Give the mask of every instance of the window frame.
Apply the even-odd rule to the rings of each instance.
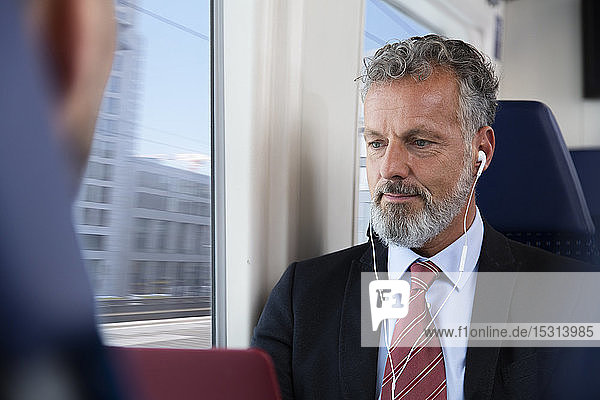
[[[210,88],[211,118],[211,241],[213,245],[211,251],[211,260],[213,268],[212,281],[212,343],[214,347],[227,347],[226,267],[225,194],[225,168],[224,91],[224,55],[223,0],[210,0],[210,61],[212,74]]]

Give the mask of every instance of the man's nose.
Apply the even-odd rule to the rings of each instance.
[[[385,154],[380,165],[380,174],[382,178],[390,180],[397,178],[403,179],[408,176],[410,169],[408,161],[408,152],[402,144],[398,143],[391,143],[387,146]]]

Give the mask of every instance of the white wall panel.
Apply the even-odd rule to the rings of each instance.
[[[359,71],[363,0],[328,1],[308,0],[260,0],[252,2],[231,0],[224,2],[225,125],[226,185],[227,342],[230,347],[246,347],[266,296],[290,261],[352,245],[354,194],[357,85],[354,81]]]
[[[600,101],[584,99],[582,93],[582,53],[580,7],[580,0],[519,0],[506,4],[505,50],[503,64],[503,77],[501,87],[501,98],[514,99],[532,99],[539,100],[549,105],[557,119],[568,146],[573,147],[600,146],[600,116]]]

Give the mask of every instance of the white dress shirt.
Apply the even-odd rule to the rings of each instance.
[[[475,292],[476,280],[472,273],[476,271],[482,244],[484,228],[478,208],[473,224],[467,231],[468,246],[464,271],[459,281],[459,266],[463,247],[466,239],[464,234],[447,247],[429,259],[439,267],[443,273],[432,285],[426,295],[426,299],[429,304],[432,317],[437,313],[446,298],[456,283],[456,288],[450,296],[433,322],[437,328],[463,326],[469,326],[471,317],[472,307]],[[447,400],[464,400],[464,381],[465,363],[468,338],[464,334],[465,338],[453,338],[439,337],[444,357],[447,386]],[[420,256],[409,249],[391,245],[388,251],[388,263],[389,279],[402,279],[410,282],[410,273],[408,269],[414,261],[427,259]],[[386,363],[387,353],[385,329],[387,329],[387,341],[392,339],[395,320],[386,320],[382,327],[378,359],[377,384],[377,395],[380,399],[381,385]]]

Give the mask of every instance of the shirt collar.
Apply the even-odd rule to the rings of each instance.
[[[469,228],[466,233],[468,241],[468,246],[465,265],[463,274],[459,281],[459,266],[463,247],[465,243],[465,234],[461,235],[458,239],[429,259],[438,266],[450,281],[457,286],[457,290],[460,290],[466,283],[470,277],[471,273],[475,271],[482,245],[484,228],[482,219],[478,208],[476,208],[476,215],[473,223]],[[400,279],[414,261],[420,261],[427,259],[420,256],[410,249],[405,247],[401,247],[391,244],[388,253],[388,263],[389,279]]]

